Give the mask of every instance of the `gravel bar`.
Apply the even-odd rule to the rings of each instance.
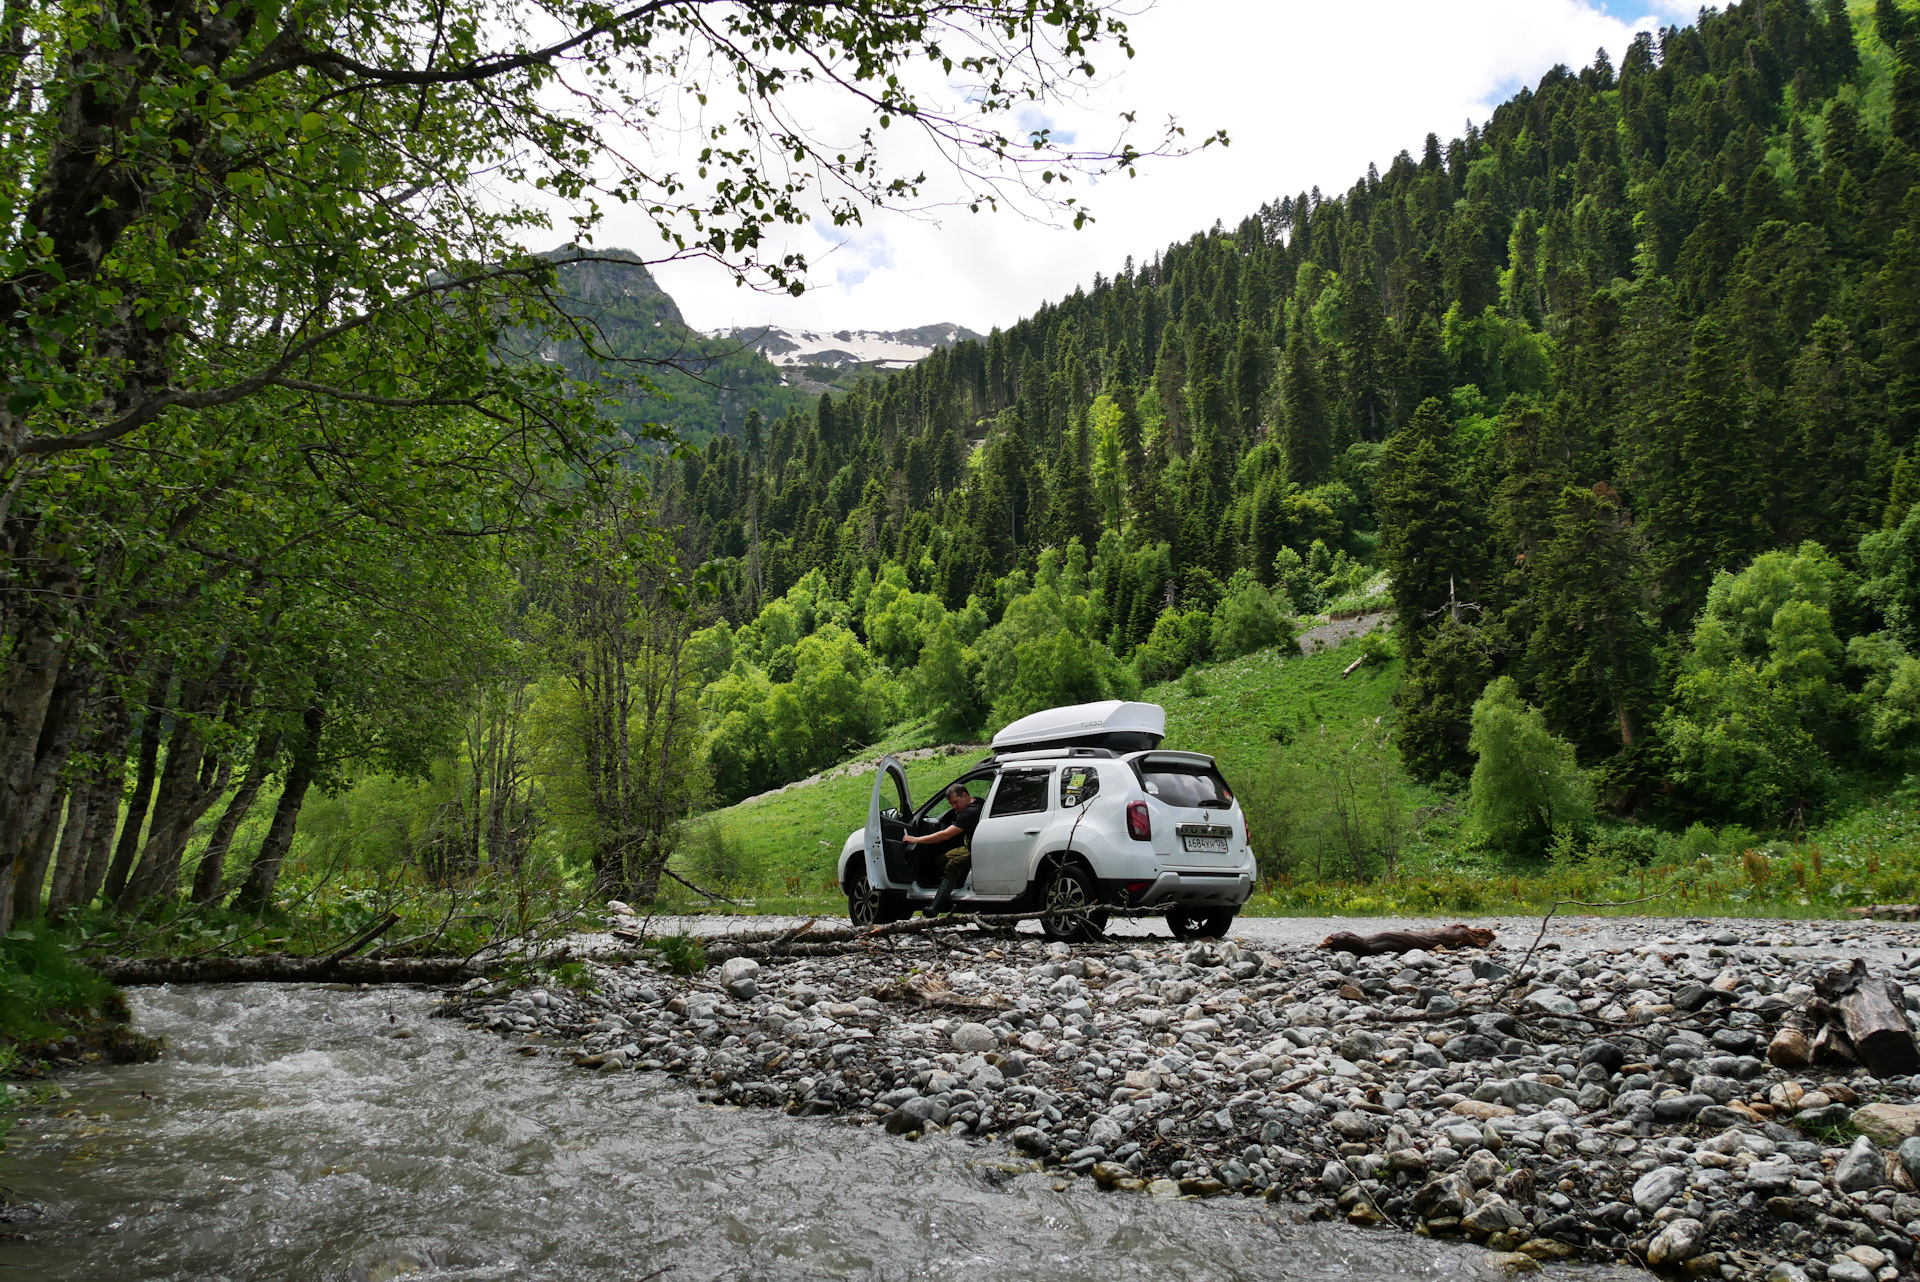
[[[1105,942],[1067,946],[1025,931],[897,937],[851,955],[763,962],[740,957],[689,979],[638,962],[588,961],[595,991],[471,984],[447,994],[437,1012],[599,1073],[662,1072],[685,1080],[712,1104],[771,1107],[875,1128],[875,1143],[908,1143],[937,1128],[988,1147],[992,1159],[1089,1179],[1121,1196],[1260,1196],[1285,1216],[1464,1238],[1486,1247],[1490,1265],[1518,1273],[1555,1260],[1617,1261],[1679,1276],[1856,1282],[1910,1277],[1920,1228],[1920,1077],[1880,1080],[1850,1063],[1776,1066],[1768,1058],[1772,1035],[1812,997],[1814,976],[1857,956],[1920,1010],[1920,940],[1911,926],[1876,923],[1558,918],[1525,966],[1540,920],[1505,919],[1490,948],[1361,958],[1314,948],[1321,934],[1434,923],[1244,918],[1230,940],[1174,943],[1157,923],[1118,923]],[[778,924],[755,919],[695,919],[704,935]]]

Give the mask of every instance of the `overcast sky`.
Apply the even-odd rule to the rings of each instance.
[[[1366,0],[1336,5],[1279,0],[1164,0],[1129,23],[1139,55],[1078,111],[1056,113],[1048,123],[1080,131],[1083,144],[1110,130],[1118,110],[1135,108],[1143,122],[1175,114],[1193,135],[1225,127],[1231,147],[1147,164],[1134,179],[1113,178],[1081,191],[1099,221],[1081,230],[1044,225],[1012,213],[875,214],[862,229],[796,229],[791,239],[815,261],[814,288],[798,300],[740,290],[711,266],[664,264],[657,273],[693,325],[702,329],[771,323],[814,330],[898,328],[950,320],[983,332],[1008,325],[1078,285],[1223,220],[1230,228],[1265,201],[1319,186],[1329,194],[1343,192],[1374,162],[1384,169],[1402,148],[1417,153],[1428,130],[1448,140],[1556,63],[1582,67],[1604,46],[1617,66],[1634,31],[1690,20],[1697,7],[1674,0]],[[636,226],[629,234],[615,215],[597,238],[600,245],[643,245]]]

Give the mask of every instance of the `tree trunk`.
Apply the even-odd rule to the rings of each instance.
[[[125,763],[118,763],[111,770],[107,786],[94,807],[89,822],[89,829],[83,838],[85,857],[80,881],[74,892],[71,907],[84,907],[93,903],[102,890],[108,870],[121,800],[120,778]]]
[[[93,811],[104,791],[100,778],[102,771],[98,767],[88,773],[72,790],[47,899],[46,913],[51,918],[68,909],[81,878],[81,865],[85,857],[85,839],[90,831]]]
[[[271,902],[271,895],[284,859],[290,848],[299,812],[316,770],[325,714],[324,706],[317,694],[304,713],[301,735],[295,746],[282,793],[268,832],[234,901],[235,908],[261,915]]]
[[[235,957],[188,957],[141,959],[109,958],[93,964],[93,968],[112,983],[125,986],[177,983],[308,982],[443,984],[479,975],[483,969],[461,957],[372,959],[258,955]]]
[[[58,797],[46,807],[38,828],[23,845],[15,860],[13,869],[14,891],[11,916],[0,924],[0,930],[11,929],[15,922],[33,919],[40,915],[41,891],[60,833],[64,797]]]
[[[84,708],[94,675],[91,669],[69,667],[56,681],[41,720],[41,733],[35,748],[33,768],[17,813],[0,812],[0,932],[8,928],[15,917],[16,878],[28,870],[32,841],[50,815],[57,831],[59,802],[66,763],[84,720]],[[44,861],[38,867],[39,877],[29,891],[34,901],[30,910],[37,912],[40,884],[46,871]]]
[[[192,889],[192,901],[196,904],[211,904],[219,901],[226,856],[239,825],[249,812],[277,754],[280,737],[277,733],[263,733],[256,741],[254,755],[248,771],[220,819],[197,868]]]
[[[155,780],[164,714],[171,683],[171,664],[163,660],[149,687],[147,705],[141,724],[141,749],[135,784],[111,864],[104,881],[105,898],[115,902],[125,888],[139,848]]]
[[[174,725],[147,840],[137,871],[116,901],[116,907],[124,913],[156,898],[172,899],[177,892],[180,863],[193,826],[224,789],[229,770],[225,763],[217,763],[207,752],[198,716],[210,713],[217,704],[218,674],[197,686],[191,700],[183,697]]]
[[[49,914],[91,904],[106,874],[108,857],[121,804],[121,789],[130,730],[130,713],[123,695],[111,687],[99,714],[100,729],[87,750],[95,763],[88,775],[89,801],[85,826],[71,836],[75,843],[71,879],[64,889],[56,888],[56,897],[50,902]]]
[[[46,798],[42,796],[37,808],[34,800],[46,746],[47,721],[61,677],[67,672],[72,631],[63,625],[66,604],[79,593],[79,577],[67,572],[55,583],[38,585],[48,603],[19,617],[0,677],[0,863],[9,863],[28,832],[36,829]]]

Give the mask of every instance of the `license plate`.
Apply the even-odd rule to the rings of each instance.
[[[1186,836],[1182,838],[1184,850],[1190,853],[1224,854],[1228,852],[1229,844],[1226,838],[1192,836]]]

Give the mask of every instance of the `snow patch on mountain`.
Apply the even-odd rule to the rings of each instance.
[[[944,323],[892,331],[844,330],[829,332],[788,329],[780,326],[740,327],[716,331],[710,336],[736,342],[759,350],[773,363],[783,367],[822,366],[841,368],[857,365],[870,365],[895,370],[911,366],[937,350],[967,339],[979,340],[984,337],[959,325]]]

